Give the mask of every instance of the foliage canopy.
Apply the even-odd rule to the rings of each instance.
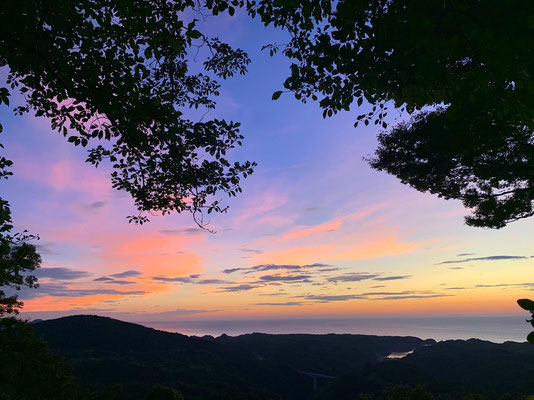
[[[458,199],[474,212],[465,218],[468,225],[499,229],[514,220],[534,216],[534,62],[533,54],[534,15],[529,3],[521,0],[506,1],[415,1],[380,0],[364,2],[355,0],[325,1],[287,1],[265,0],[254,7],[265,23],[286,28],[291,34],[292,40],[282,47],[283,53],[294,61],[284,86],[300,100],[318,100],[325,117],[367,101],[372,107],[370,112],[359,115],[354,126],[374,124],[386,129],[391,122],[391,107],[412,117],[378,136],[380,146],[369,162],[373,168],[386,171],[420,191],[428,191],[448,199]],[[281,46],[270,45],[271,52],[276,52]],[[282,92],[276,92],[273,98],[278,98]]]
[[[223,212],[227,210],[216,196],[220,193],[234,196],[241,191],[240,180],[251,173],[255,164],[251,162],[230,162],[226,152],[241,145],[240,123],[218,119],[194,120],[187,117],[188,109],[214,109],[220,86],[216,79],[245,73],[249,59],[246,53],[197,30],[197,17],[225,12],[233,15],[237,1],[184,1],[146,0],[122,1],[92,0],[69,1],[33,0],[23,2],[8,0],[0,8],[0,65],[8,71],[6,87],[0,87],[0,105],[10,105],[10,97],[16,90],[24,96],[23,104],[13,108],[17,114],[33,112],[50,120],[51,127],[76,146],[89,147],[88,162],[96,166],[107,160],[112,164],[111,182],[114,188],[127,191],[134,199],[139,214],[129,216],[130,222],[146,223],[148,212],[167,213],[189,211],[200,226],[205,227],[203,212]],[[26,242],[34,236],[13,233],[10,205],[0,197],[0,286],[18,290],[23,285],[36,288],[36,277],[30,274],[42,261],[32,245]],[[23,304],[0,290],[0,315],[16,312]],[[209,54],[197,72],[189,71],[200,48],[206,48]],[[0,156],[0,178],[8,178],[12,161]]]
[[[11,217],[11,212],[8,203],[4,200],[0,198],[0,288],[7,289],[12,293],[6,293],[4,290],[0,289],[0,317],[5,315],[14,314],[18,314],[18,310],[23,306],[23,302],[18,300],[18,296],[15,291],[20,290],[22,286],[26,286],[30,288],[35,288],[38,286],[36,277],[31,275],[34,270],[40,266],[41,258],[37,252],[35,246],[26,241],[31,237],[24,233],[13,233],[13,227]]]
[[[35,399],[52,400],[67,400],[83,398],[72,380],[69,366],[58,356],[53,353],[41,339],[37,336],[32,327],[14,318],[1,318],[0,323],[0,365],[2,365],[2,374],[0,374],[0,400],[31,400]]]
[[[127,191],[134,199],[140,214],[131,216],[129,220],[144,223],[147,219],[145,212],[154,211],[162,213],[189,211],[196,216],[203,211],[222,211],[226,210],[214,196],[218,191],[234,196],[241,191],[240,180],[252,172],[253,162],[229,162],[226,152],[241,144],[243,137],[239,132],[240,123],[216,119],[195,121],[185,117],[188,108],[214,108],[220,84],[212,77],[224,78],[245,73],[249,58],[242,50],[232,48],[215,37],[207,37],[196,29],[197,20],[188,14],[199,17],[207,11],[216,14],[223,11],[233,14],[234,10],[227,1],[207,1],[203,6],[197,1],[118,1],[94,0],[68,1],[34,0],[21,3],[11,0],[4,3],[0,12],[0,66],[9,66],[8,87],[1,88],[0,99],[7,103],[10,91],[17,89],[25,95],[25,104],[14,108],[19,115],[34,110],[35,115],[50,118],[51,126],[75,145],[90,146],[88,161],[96,166],[108,159],[114,168],[111,177],[113,188]],[[202,46],[210,52],[199,73],[189,72],[192,59]]]
[[[531,324],[532,327],[534,327],[534,301],[533,301],[529,299],[521,299],[517,300],[518,305],[523,309],[531,313],[531,319],[526,321]],[[531,331],[527,337],[528,342],[532,344],[534,344],[534,331]]]

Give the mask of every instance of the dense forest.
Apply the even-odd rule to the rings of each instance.
[[[169,393],[180,392],[186,400],[207,399],[311,399],[520,399],[534,393],[534,347],[527,343],[508,342],[499,344],[478,340],[437,342],[410,337],[397,337],[354,335],[272,335],[256,333],[239,336],[195,337],[161,331],[104,317],[92,316],[73,316],[31,324],[32,333],[25,339],[13,338],[9,347],[2,347],[3,365],[11,365],[1,379],[3,387],[12,387],[14,393],[28,392],[28,399],[33,398],[30,390],[39,391],[42,399],[69,398],[75,390],[79,398],[98,399],[146,399],[158,384],[172,392],[160,391],[161,399],[172,398]],[[31,388],[19,374],[35,368],[56,370],[55,381],[43,376]],[[312,378],[307,373],[315,373],[332,377],[318,379],[317,392],[313,390]],[[392,353],[412,352],[400,360],[385,358]],[[8,360],[23,359],[26,366],[12,364]],[[67,393],[58,398],[60,391]],[[63,369],[65,375],[57,377]]]

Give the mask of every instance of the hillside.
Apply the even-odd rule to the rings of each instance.
[[[182,391],[187,400],[197,399],[276,398],[303,399],[312,394],[312,380],[297,370],[301,370],[337,376],[354,373],[392,352],[407,351],[433,342],[411,337],[386,337],[355,335],[277,335],[254,334],[235,337],[222,336],[214,339],[190,337],[175,333],[169,333],[104,317],[80,315],[45,321],[33,325],[43,339],[55,350],[63,355],[72,366],[75,377],[86,387],[92,390],[101,389],[111,384],[119,399],[141,399],[154,382],[174,387]],[[324,381],[319,386],[324,386],[330,381]]]
[[[356,374],[350,374],[335,380],[332,384],[315,398],[320,399],[355,399],[361,393],[379,393],[391,385],[400,384],[413,386],[421,385],[441,399],[463,399],[466,393],[474,392],[479,394],[481,399],[519,399],[534,392],[534,346],[528,343],[507,342],[500,344],[474,339],[465,341],[459,340],[442,341],[431,346],[417,348],[413,353],[400,360],[388,360],[368,365]]]
[[[501,344],[478,340],[437,342],[410,337],[397,337],[331,334],[327,335],[291,334],[275,335],[256,333],[232,337],[225,335],[215,338],[207,336],[202,338],[161,331],[134,324],[97,316],[73,316],[36,323],[32,325],[53,350],[63,355],[72,366],[75,378],[84,388],[94,392],[109,392],[109,399],[143,399],[151,386],[156,383],[170,386],[182,391],[186,400],[205,399],[357,399],[362,394],[377,395],[393,385],[423,386],[440,399],[464,399],[467,393],[476,392],[482,395],[481,399],[498,399],[508,393],[507,399],[519,399],[534,392],[534,346],[527,343],[508,342]],[[320,379],[317,392],[312,391],[312,379],[298,371],[312,372],[332,376],[336,379]],[[400,360],[388,360],[383,357],[393,352],[406,352],[415,349],[413,353]]]

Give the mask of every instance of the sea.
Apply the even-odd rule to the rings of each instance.
[[[391,336],[413,336],[425,339],[434,339],[438,341],[457,339],[465,340],[475,338],[500,343],[508,341],[524,342],[529,332],[533,330],[532,326],[525,320],[530,316],[526,314],[473,315],[391,316],[364,316],[350,317],[283,318],[212,320],[203,319],[193,320],[165,321],[131,321],[162,330],[180,333],[191,336],[199,336],[210,335],[216,337],[223,334],[234,336],[250,333],[287,334],[327,334],[331,333],[340,334],[357,334]]]

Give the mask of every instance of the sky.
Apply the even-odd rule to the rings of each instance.
[[[30,115],[16,116],[6,106],[0,106],[0,119],[5,128],[1,138],[6,156],[14,161],[14,176],[2,184],[2,196],[10,201],[16,226],[41,236],[36,245],[44,259],[38,274],[40,289],[23,289],[19,297],[25,302],[23,317],[45,318],[84,313],[107,315],[127,320],[151,322],[184,319],[291,318],[372,315],[429,315],[522,313],[515,302],[516,298],[533,296],[534,226],[532,218],[516,222],[498,231],[467,227],[462,219],[466,212],[461,203],[418,192],[386,174],[371,170],[362,158],[371,155],[376,145],[377,126],[353,128],[357,109],[324,120],[318,104],[303,104],[285,92],[278,101],[271,101],[272,92],[282,89],[290,62],[281,55],[272,58],[260,49],[263,44],[285,41],[284,33],[268,29],[240,14],[210,21],[202,28],[247,51],[252,60],[248,74],[224,81],[216,110],[207,115],[241,122],[245,141],[232,155],[233,159],[257,161],[256,171],[242,183],[243,194],[224,203],[230,206],[227,214],[212,215],[209,227],[217,232],[213,234],[198,228],[190,215],[153,216],[150,223],[141,226],[129,224],[126,217],[135,211],[130,195],[111,189],[108,165],[97,168],[85,163],[86,150],[74,147],[50,128],[48,120]],[[20,103],[20,96],[13,96],[12,104]]]

